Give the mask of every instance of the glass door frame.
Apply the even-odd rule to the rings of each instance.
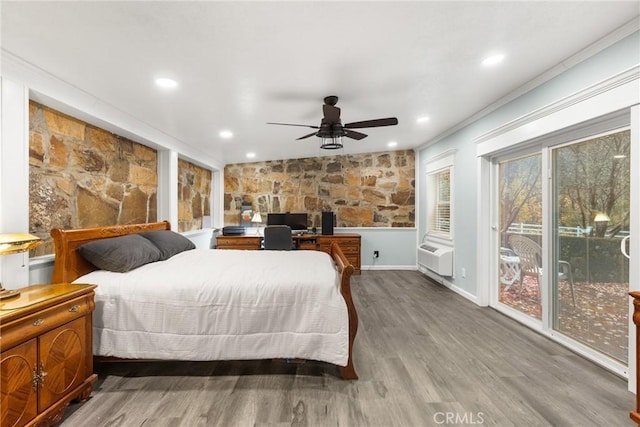
[[[554,204],[552,186],[554,185],[551,167],[554,150],[559,149],[593,139],[602,136],[630,129],[630,125],[604,129],[586,136],[576,137],[563,142],[547,146],[548,177],[547,182],[547,197],[546,202],[548,207],[543,214],[543,220],[547,225],[547,232],[543,231],[547,237],[547,249],[546,254],[543,246],[543,258],[547,265],[555,265],[555,254],[552,246],[554,242],[553,236],[554,230],[552,229],[554,220],[552,211]],[[550,309],[545,323],[545,331],[550,337],[566,346],[573,351],[626,378],[629,372],[628,365],[604,354],[579,341],[575,340],[559,331],[554,329],[554,312],[557,308],[554,303],[553,292],[549,292],[547,303]],[[635,332],[634,328],[628,328],[628,338],[635,337]],[[629,363],[631,363],[631,346],[627,352]],[[633,188],[631,186],[629,198],[633,198]],[[548,270],[555,275],[556,268]],[[631,339],[627,339],[630,346]]]
[[[492,279],[490,283],[489,305],[499,311],[541,333],[549,326],[545,324],[545,319],[548,319],[548,306],[545,302],[547,291],[546,275],[541,275],[539,279],[539,287],[542,316],[540,320],[521,312],[499,301],[500,274],[499,270],[500,232],[499,190],[500,180],[499,171],[500,163],[533,155],[538,155],[545,149],[540,143],[528,147],[505,152],[491,158],[490,184],[491,188],[490,193],[490,212],[491,224],[490,243],[491,249],[490,254],[490,274]],[[541,163],[541,170],[542,202],[546,200],[545,188],[548,166],[545,160],[546,156],[542,152]],[[542,226],[543,252],[543,259],[547,260],[544,253],[545,243],[545,214],[544,209],[542,213],[543,222]]]
[[[631,217],[638,212],[638,184],[632,180],[637,179],[639,166],[634,166],[639,154],[638,135],[634,136],[635,125],[626,124],[621,126],[603,127],[597,130],[588,128],[580,128],[577,133],[564,132],[558,137],[541,138],[537,143],[528,144],[525,148],[503,151],[488,158],[489,176],[489,218],[491,230],[489,234],[489,293],[488,300],[489,306],[540,333],[560,343],[569,349],[619,375],[626,377],[635,370],[635,331],[631,319],[632,313],[630,308],[628,333],[629,339],[628,366],[600,352],[553,329],[553,321],[554,305],[552,284],[550,280],[551,275],[547,273],[540,276],[539,280],[542,317],[541,322],[498,301],[499,281],[499,246],[500,242],[499,221],[499,163],[505,161],[538,153],[541,153],[542,175],[542,266],[554,266],[552,244],[553,208],[552,175],[551,165],[553,150],[604,134],[631,128],[632,135],[631,148],[631,192],[630,197]],[[630,262],[630,290],[634,290],[633,280],[637,274],[631,266],[639,256],[632,253]],[[637,245],[639,231],[632,221],[630,225],[632,245]],[[556,269],[544,268],[543,271],[553,273]],[[602,124],[596,123],[596,129]]]

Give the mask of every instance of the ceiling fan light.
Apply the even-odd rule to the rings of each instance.
[[[331,137],[322,137],[321,139],[321,143],[320,148],[323,149],[338,149],[343,148],[342,136],[333,136]]]

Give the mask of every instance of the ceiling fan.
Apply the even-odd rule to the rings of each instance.
[[[346,137],[358,140],[366,138],[366,134],[351,129],[355,129],[397,125],[398,121],[396,117],[368,120],[342,124],[340,117],[341,108],[336,107],[338,100],[338,96],[328,96],[324,98],[323,115],[320,126],[269,122],[266,124],[307,127],[318,130],[296,139],[299,140],[307,138],[312,136],[316,136],[322,139],[320,148],[329,149],[343,148],[342,137]]]

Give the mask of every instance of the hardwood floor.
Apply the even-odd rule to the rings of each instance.
[[[354,298],[361,319],[355,345],[355,366],[360,378],[357,382],[338,379],[336,368],[320,363],[289,364],[276,361],[238,362],[170,362],[105,364],[96,366],[99,381],[90,400],[82,404],[71,404],[60,426],[359,426],[429,426],[448,425],[550,426],[632,426],[628,414],[635,404],[634,395],[627,391],[627,382],[489,308],[481,308],[414,271],[365,271],[352,278]]]

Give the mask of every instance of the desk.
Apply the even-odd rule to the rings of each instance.
[[[294,235],[293,239],[297,249],[304,250],[319,250],[329,253],[332,242],[336,242],[355,269],[356,274],[360,273],[361,263],[361,235],[352,233],[346,234],[322,235],[321,234],[306,234]],[[263,236],[251,235],[235,235],[233,236],[221,236],[217,237],[217,249],[225,249],[261,250]]]

